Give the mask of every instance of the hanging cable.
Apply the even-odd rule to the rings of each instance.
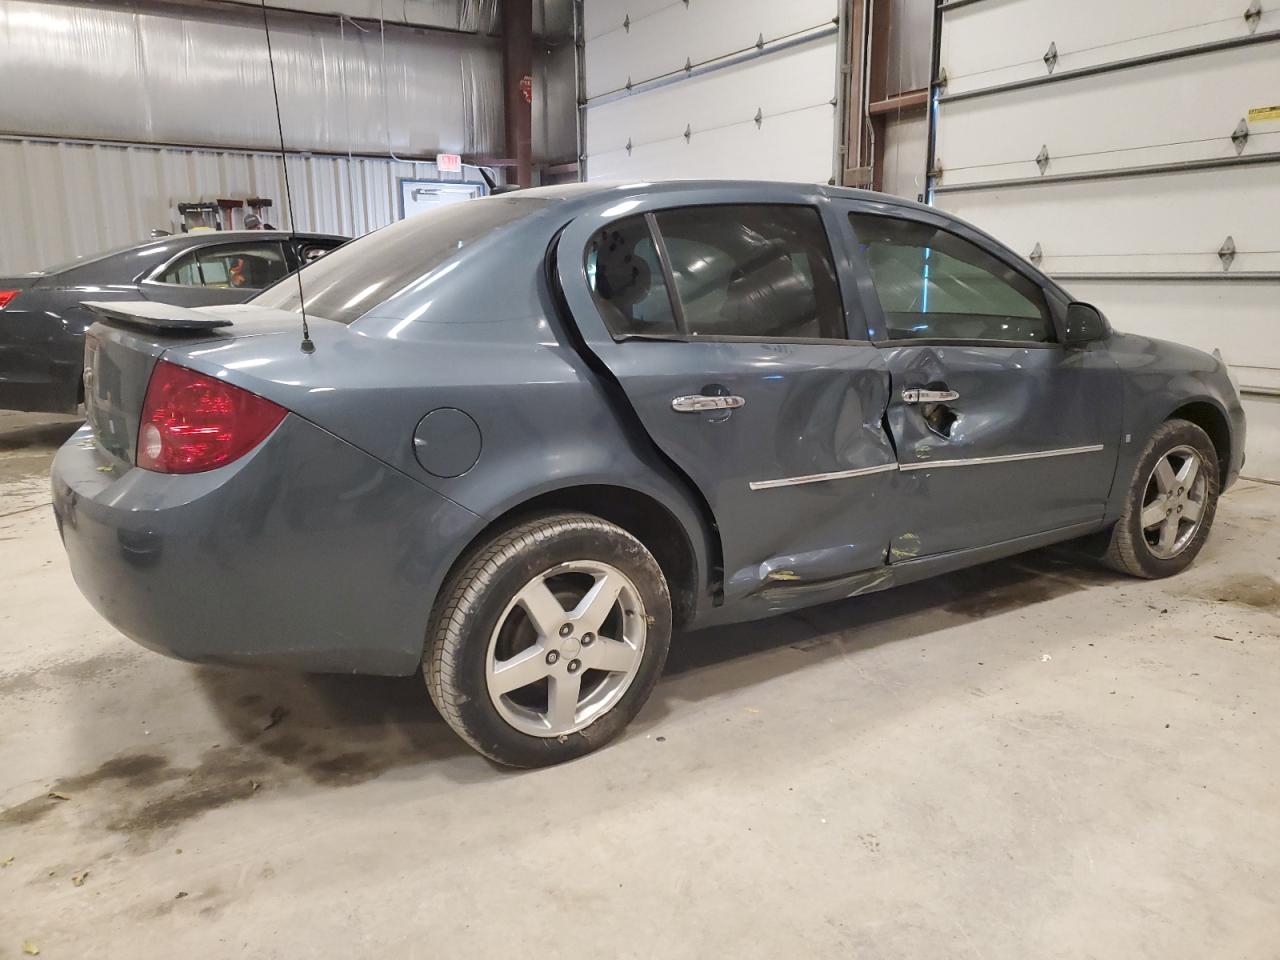
[[[261,4],[276,117],[285,190],[286,207],[289,219],[290,237],[296,239],[296,223],[292,200],[278,91],[270,33],[269,20],[266,0],[261,0]],[[301,351],[308,354],[315,353],[315,346],[309,335],[309,327],[306,313],[301,268],[293,272],[297,283],[302,327]]]

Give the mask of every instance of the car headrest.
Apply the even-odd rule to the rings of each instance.
[[[634,246],[626,242],[619,231],[609,231],[604,234],[597,249],[596,270],[596,287],[599,294],[621,310],[643,301],[649,295],[651,283],[651,273],[647,262],[635,253]]]

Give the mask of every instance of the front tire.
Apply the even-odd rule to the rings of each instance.
[[[1127,494],[1124,512],[1112,531],[1104,561],[1114,569],[1138,577],[1150,579],[1170,576],[1184,570],[1197,556],[1209,534],[1216,511],[1220,482],[1218,453],[1202,428],[1185,420],[1175,419],[1164,422],[1151,438],[1140,457]]]
[[[446,584],[429,628],[422,666],[429,693],[446,722],[472,747],[496,762],[517,767],[545,766],[578,757],[611,741],[630,722],[650,695],[665,662],[671,636],[671,603],[667,584],[659,565],[641,542],[619,527],[588,514],[562,513],[530,519],[496,536],[471,554]]]

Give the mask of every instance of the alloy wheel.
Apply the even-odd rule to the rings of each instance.
[[[1200,453],[1190,446],[1180,445],[1166,452],[1157,462],[1146,484],[1140,520],[1144,538],[1152,555],[1164,561],[1178,556],[1194,539],[1201,525],[1206,505],[1207,482]]]
[[[507,605],[490,638],[486,660],[486,682],[491,701],[505,721],[524,734],[542,737],[559,737],[586,727],[618,703],[634,679],[643,659],[647,627],[644,606],[634,582],[616,568],[603,562],[583,560],[560,564],[530,579]]]

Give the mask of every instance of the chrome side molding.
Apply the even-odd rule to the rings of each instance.
[[[901,471],[909,471],[938,468],[969,466],[1002,463],[1098,452],[1104,449],[1104,444],[1089,445],[1024,453],[971,458],[934,460],[900,465]]]
[[[752,490],[759,490],[808,484],[870,475],[898,470],[900,466],[896,462],[861,468],[802,476],[750,482],[748,487]]]
[[[1080,446],[997,456],[929,461],[907,464],[890,463],[854,469],[778,479],[749,482],[749,488],[754,491],[859,477],[893,471],[912,471],[938,468],[972,466],[1031,460],[1071,455],[1099,452],[1105,449],[1103,443]]]

